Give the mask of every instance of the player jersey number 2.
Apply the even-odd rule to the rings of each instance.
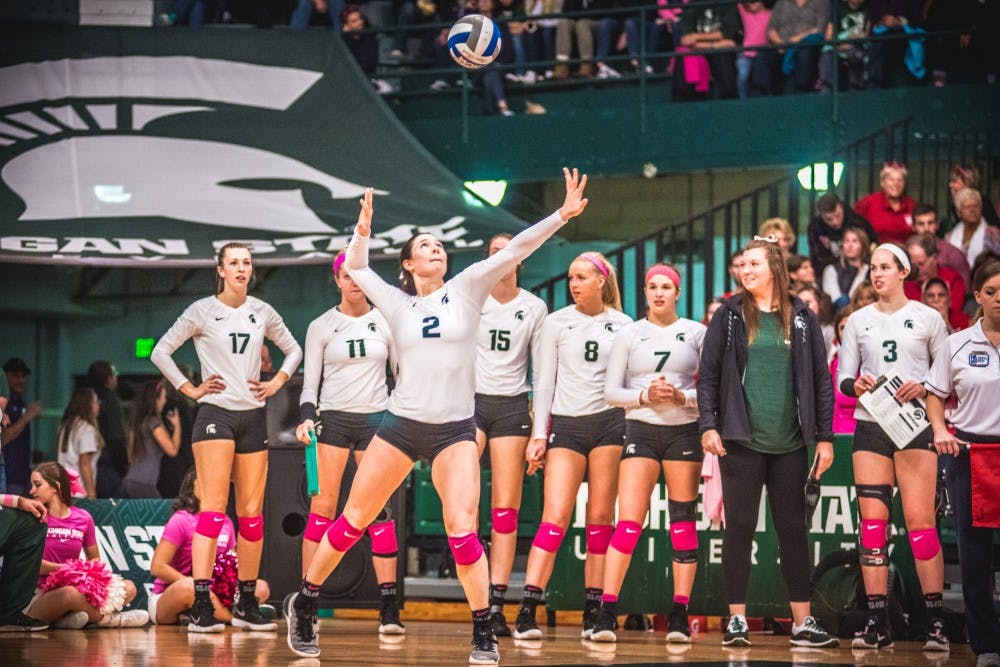
[[[438,338],[442,337],[438,329],[440,325],[440,321],[438,317],[434,316],[430,316],[423,318],[422,323],[424,325],[422,329],[422,338]]]

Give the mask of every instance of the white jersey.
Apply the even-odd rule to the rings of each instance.
[[[514,396],[525,393],[530,389],[527,376],[529,353],[536,344],[542,322],[547,314],[547,307],[544,301],[527,291],[520,288],[518,296],[503,305],[491,295],[487,297],[480,318],[477,346],[476,369],[476,393],[494,396]]]
[[[622,328],[614,339],[605,382],[605,398],[610,405],[627,408],[627,418],[657,425],[675,425],[691,423],[698,419],[696,380],[706,327],[700,323],[682,317],[667,327],[659,326],[644,318]],[[661,376],[684,393],[685,405],[663,404],[639,406],[640,392],[648,389],[652,381]]]
[[[537,348],[532,352],[535,367],[533,398],[534,426],[534,438],[546,438],[550,415],[581,416],[599,413],[610,408],[604,396],[605,378],[613,342],[618,330],[633,321],[629,316],[611,307],[592,317],[581,312],[573,304],[547,315],[543,323]]]
[[[994,347],[985,334],[980,319],[977,323],[948,337],[943,346],[938,352],[925,384],[928,389],[943,399],[955,392],[957,399],[957,408],[952,412],[950,421],[959,429],[980,436],[1000,436],[1000,410],[995,402],[1000,394],[1000,349]]]
[[[355,413],[373,413],[386,409],[388,402],[386,368],[393,365],[392,340],[388,324],[376,308],[358,317],[344,315],[335,306],[311,322],[306,334],[304,373],[300,404],[310,403],[318,406],[319,410],[333,410]]]
[[[837,387],[846,379],[853,379],[866,373],[876,378],[897,374],[904,382],[912,380],[921,382],[925,380],[937,350],[947,337],[945,322],[938,311],[916,301],[909,302],[892,314],[883,313],[871,304],[851,314],[846,323],[839,352]],[[858,401],[854,415],[856,419],[871,422],[876,421]]]
[[[475,360],[479,321],[484,303],[498,280],[513,269],[565,223],[557,212],[519,233],[502,250],[470,266],[429,295],[412,296],[382,280],[368,265],[368,237],[354,235],[348,249],[345,265],[350,275],[385,317],[393,338],[398,366],[397,384],[389,399],[389,409],[393,414],[425,423],[439,424],[468,419],[474,416]]]
[[[198,402],[214,405],[229,410],[240,411],[263,407],[266,403],[254,397],[248,382],[260,380],[261,350],[265,337],[275,342],[285,355],[281,370],[290,376],[295,373],[302,358],[302,351],[280,316],[270,305],[250,295],[240,307],[232,308],[213,296],[200,299],[187,308],[168,331],[158,340],[150,359],[174,387],[179,387],[188,381],[170,356],[188,339],[193,337],[203,379],[218,374],[227,387],[222,392],[203,396]]]

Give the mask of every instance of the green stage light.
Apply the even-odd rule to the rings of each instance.
[[[824,191],[831,187],[836,187],[840,184],[845,166],[844,162],[835,162],[831,163],[823,162],[817,162],[810,166],[802,167],[797,174],[798,181],[803,189],[810,190]],[[832,163],[832,178],[829,178],[828,168]],[[810,183],[810,175],[813,179]]]
[[[135,341],[135,357],[139,359],[146,359],[150,358],[153,349],[156,342],[154,338],[137,338]]]
[[[493,206],[497,206],[502,202],[509,182],[505,180],[486,180],[484,181],[466,181],[464,184],[465,188],[476,194],[479,198]]]

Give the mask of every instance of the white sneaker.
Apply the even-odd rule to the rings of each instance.
[[[149,616],[147,611],[139,609],[134,609],[105,615],[104,614],[98,624],[99,627],[143,627],[149,623]]]
[[[538,77],[535,71],[531,70],[527,70],[520,78],[523,83],[528,85],[532,85],[536,83]]]
[[[505,80],[512,83],[522,83],[522,78],[513,72],[507,72],[504,76]]]
[[[511,117],[515,115],[515,114],[512,110],[508,109],[501,109],[499,112],[501,116],[506,117]]]
[[[438,79],[431,83],[429,87],[431,90],[440,91],[445,90],[449,88],[449,84],[445,81],[441,79]]]
[[[377,93],[381,95],[385,95],[393,93],[393,87],[388,82],[383,79],[373,78],[371,82],[375,89]]]
[[[598,68],[597,78],[602,79],[617,78],[621,78],[621,74],[616,70],[610,67],[605,64],[601,63]]]
[[[58,629],[63,629],[78,630],[83,628],[89,623],[89,615],[83,611],[77,611],[75,612],[69,612],[52,623],[52,627]]]

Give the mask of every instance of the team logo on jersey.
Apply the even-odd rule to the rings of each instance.
[[[516,320],[524,320],[525,316],[524,311],[522,310],[517,310],[514,316]]]
[[[904,328],[907,329],[913,329],[914,327],[914,323],[912,319],[906,319],[904,322]]]
[[[635,443],[631,443],[627,445],[625,452],[628,455],[632,455],[636,453],[636,445]]]
[[[613,324],[609,322],[605,323],[604,327],[606,331],[610,332],[614,332]]]
[[[206,426],[205,430],[206,434],[213,435],[216,433],[216,424],[212,423]]]
[[[969,353],[968,362],[969,366],[974,367],[988,367],[990,359],[988,352],[978,351],[974,351]]]
[[[676,340],[680,342],[684,342],[686,337],[684,332],[681,332],[676,335]]]
[[[441,300],[441,304],[446,304],[450,302],[449,296],[446,292],[442,297]]]
[[[372,322],[368,324],[368,328],[370,332],[376,332],[376,323]]]
[[[249,316],[249,320],[251,323],[256,325],[257,323],[255,316],[251,313]]]

